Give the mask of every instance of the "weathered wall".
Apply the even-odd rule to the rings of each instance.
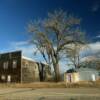
[[[22,82],[31,82],[40,81],[39,75],[39,71],[37,63],[35,62],[24,59],[22,59]]]
[[[8,79],[10,75],[10,79],[9,82],[20,82],[21,80],[21,51],[14,51],[16,52],[11,52],[0,54],[0,82],[8,82]],[[16,65],[14,69],[13,65],[13,61],[16,61]],[[7,63],[6,68],[4,68],[4,63],[7,62],[8,64]]]

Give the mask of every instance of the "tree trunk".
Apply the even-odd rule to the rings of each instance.
[[[54,51],[51,55],[52,60],[54,69],[55,75],[55,81],[58,82],[60,81],[60,77],[59,64],[58,57],[56,53],[55,55]]]
[[[55,81],[58,82],[59,82],[61,78],[60,77],[59,64],[57,63],[58,64],[54,64],[55,77]]]

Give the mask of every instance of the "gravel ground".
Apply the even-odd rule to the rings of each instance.
[[[4,88],[0,89],[0,100],[100,100],[100,88],[59,88],[53,89],[55,88],[49,89],[40,89],[24,88],[9,88],[3,89]]]

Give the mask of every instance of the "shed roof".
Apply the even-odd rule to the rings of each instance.
[[[82,68],[70,69],[65,72],[67,73],[71,73],[76,72],[89,71],[98,71],[96,69],[90,68],[86,68],[80,67]]]
[[[45,65],[49,65],[44,62],[39,62],[35,60],[34,60],[31,58],[24,56],[22,56],[22,60],[23,59],[34,62],[40,63]]]
[[[75,70],[78,72],[83,71],[98,71],[96,69],[90,68],[85,68],[82,67]]]

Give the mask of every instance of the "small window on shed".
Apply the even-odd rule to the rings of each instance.
[[[13,60],[13,68],[17,68],[17,60]]]
[[[4,69],[8,69],[8,61],[7,61],[3,63],[3,67]]]

